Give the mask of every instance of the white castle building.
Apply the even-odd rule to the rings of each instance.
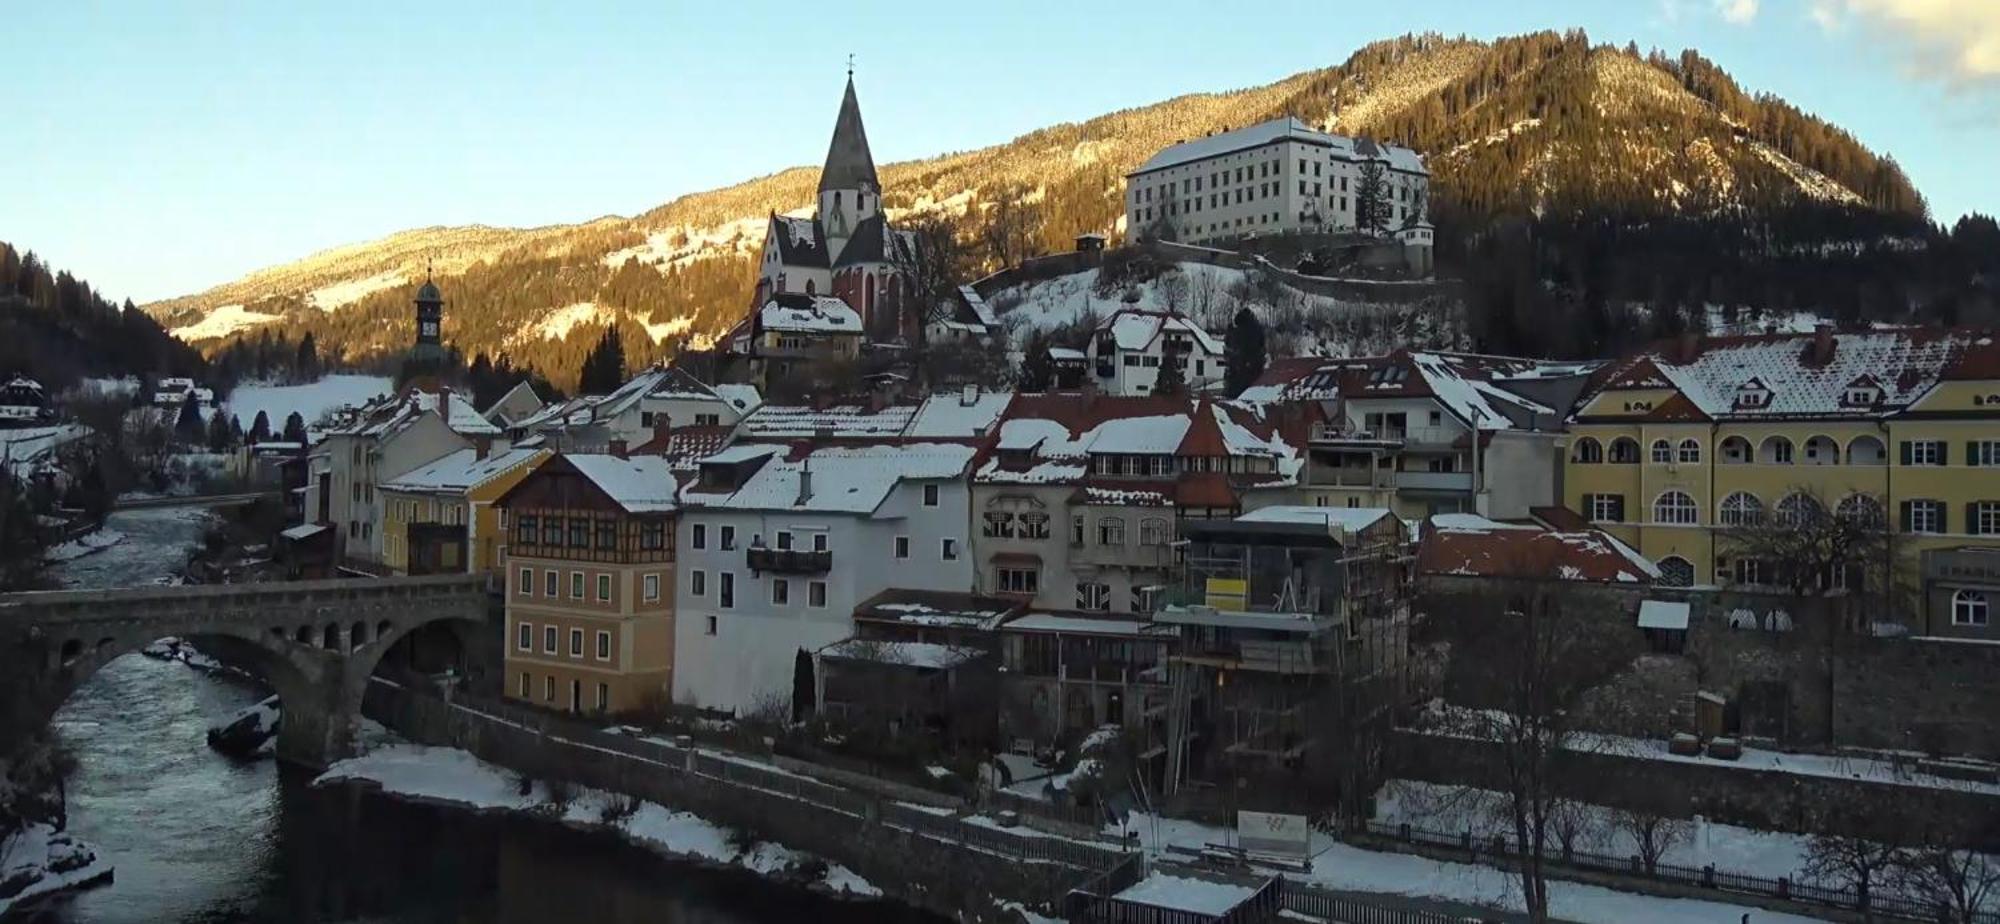
[[[1133,239],[1170,227],[1174,239],[1193,244],[1255,235],[1299,231],[1354,231],[1362,165],[1380,162],[1389,207],[1386,231],[1410,242],[1419,237],[1426,247],[1431,239],[1426,209],[1430,176],[1421,156],[1409,148],[1318,132],[1296,118],[1285,117],[1168,146],[1127,175],[1126,232]]]

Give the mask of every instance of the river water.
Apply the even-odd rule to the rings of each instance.
[[[692,924],[916,922],[937,920],[894,905],[838,902],[767,882],[748,873],[713,871],[669,860],[603,835],[585,834],[542,823],[409,804],[349,788],[313,789],[308,775],[278,768],[273,761],[234,761],[208,749],[204,729],[265,696],[251,685],[202,674],[179,664],[130,655],[105,667],[62,708],[55,721],[79,756],[80,770],[69,791],[70,828],[116,865],[115,883],[51,899],[18,915],[26,921],[72,924],[223,924],[227,922],[360,922],[387,924],[555,924],[561,922]],[[204,514],[184,509],[114,513],[108,527],[127,534],[126,542],[58,568],[69,587],[112,587],[148,584],[177,570],[200,533]]]

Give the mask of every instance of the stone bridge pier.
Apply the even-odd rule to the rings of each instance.
[[[410,578],[362,579],[12,594],[0,595],[0,746],[0,751],[47,724],[59,706],[103,665],[165,637],[183,638],[219,661],[263,678],[280,698],[283,714],[277,750],[280,759],[317,768],[352,754],[362,695],[382,656],[413,631],[442,624],[460,638],[462,651],[473,652],[485,636],[500,631],[488,621],[491,602],[484,575],[442,575]]]

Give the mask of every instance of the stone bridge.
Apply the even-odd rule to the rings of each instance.
[[[485,574],[0,594],[0,746],[45,725],[64,701],[103,665],[165,637],[183,638],[222,662],[260,676],[279,695],[284,710],[277,751],[281,759],[320,768],[352,753],[362,694],[384,654],[414,631],[437,624],[450,630],[468,652],[496,631],[488,623],[491,600]]]

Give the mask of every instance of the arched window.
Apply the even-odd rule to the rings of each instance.
[[[805,293],[810,296],[816,295],[815,281],[811,279],[808,279],[805,286]]]
[[[1836,516],[1843,520],[1866,526],[1879,526],[1885,522],[1883,507],[1874,497],[1857,493],[1844,498],[1836,508]]]
[[[1654,507],[1654,522],[1663,524],[1690,525],[1698,522],[1698,508],[1693,498],[1684,492],[1675,490],[1663,493],[1656,500]]]
[[[1793,463],[1794,445],[1789,439],[1779,436],[1765,438],[1758,451],[1757,462],[1761,464],[1781,464],[1788,465]]]
[[[1678,448],[1678,462],[1685,464],[1695,464],[1701,462],[1701,444],[1697,439],[1687,438],[1680,442]]]
[[[1652,442],[1650,455],[1652,464],[1667,464],[1674,462],[1674,452],[1671,443],[1664,439],[1659,439]]]
[[[1847,448],[1847,465],[1883,465],[1887,463],[1886,449],[1882,441],[1872,436],[1862,436],[1851,441]]]
[[[1640,450],[1637,441],[1628,437],[1620,437],[1613,440],[1609,448],[1608,461],[1612,463],[1623,464],[1637,464],[1640,460]]]
[[[1572,450],[1572,462],[1576,463],[1595,464],[1603,462],[1603,449],[1599,441],[1591,437],[1581,437],[1576,442]]]
[[[1812,522],[1825,513],[1817,500],[1804,493],[1793,493],[1782,499],[1775,508],[1775,522],[1784,526],[1799,526]]]
[[[1752,449],[1750,443],[1741,436],[1729,436],[1720,443],[1721,461],[1726,464],[1744,464],[1752,461]]]
[[[1746,492],[1735,492],[1725,498],[1720,509],[1720,522],[1726,526],[1748,526],[1762,523],[1764,516],[1764,506],[1757,497]]]
[[[1989,602],[1984,592],[1962,588],[1954,593],[1952,603],[1952,624],[1956,626],[1985,626],[1989,624]]]
[[[1670,556],[1660,560],[1658,564],[1661,575],[1658,582],[1662,585],[1676,587],[1688,587],[1693,585],[1695,573],[1693,564],[1687,559],[1677,556]]]
[[[1814,435],[1804,442],[1804,464],[1813,465],[1839,465],[1841,453],[1838,444],[1825,435]]]

